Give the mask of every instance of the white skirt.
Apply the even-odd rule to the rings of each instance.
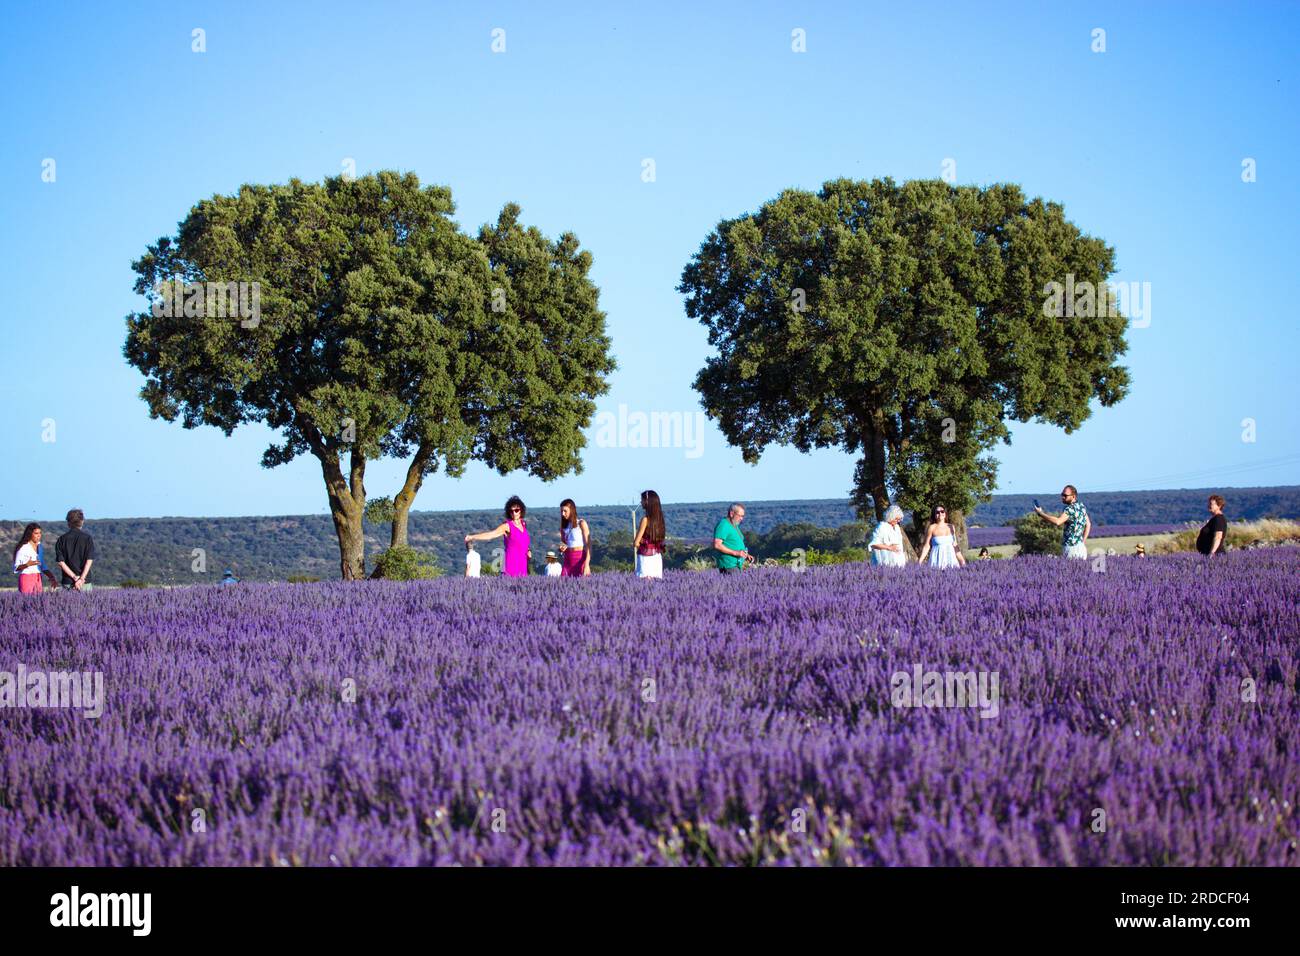
[[[663,578],[663,554],[647,555],[637,555],[636,557],[636,577],[641,578]]]

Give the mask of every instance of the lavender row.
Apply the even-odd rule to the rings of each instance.
[[[657,583],[614,574],[567,581],[442,579],[416,583],[269,585],[1,599],[0,670],[103,672],[103,714],[95,719],[69,708],[0,708],[0,865],[826,864],[1289,865],[1297,860],[1294,804],[1300,785],[1300,623],[1300,555],[1287,551],[1232,554],[1208,563],[1196,556],[1078,562],[1041,558],[979,564],[959,572],[846,566],[760,569],[737,576],[678,572]],[[899,705],[898,674],[949,671],[997,677],[996,707]]]

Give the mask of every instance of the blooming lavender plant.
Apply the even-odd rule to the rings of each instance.
[[[736,577],[671,572],[653,587],[624,574],[556,581],[521,579],[271,585],[1,598],[0,669],[104,672],[104,713],[96,720],[55,708],[0,706],[0,865],[412,865],[445,864],[1289,865],[1297,862],[1295,802],[1300,785],[1299,621],[1300,553],[1278,550],[1220,557],[1111,558],[1103,566],[1041,558],[978,564],[956,574],[857,565],[748,571]],[[962,706],[894,706],[890,680],[912,671],[999,674],[996,717]]]

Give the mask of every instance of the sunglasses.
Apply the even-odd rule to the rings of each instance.
[[[946,514],[946,511],[943,509],[937,509],[934,513],[935,515]]]
[[[510,513],[517,514],[521,512],[521,509],[518,507],[513,507],[510,509]]]

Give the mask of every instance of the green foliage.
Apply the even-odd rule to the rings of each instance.
[[[302,583],[314,583],[319,582],[321,578],[309,575],[290,575],[286,578],[286,582],[295,584]]]
[[[1062,529],[1045,521],[1034,512],[1029,512],[1019,518],[1015,523],[1014,543],[1019,546],[1019,554],[1027,555],[1036,554],[1048,554],[1059,555],[1061,551]]]
[[[395,510],[393,500],[390,496],[367,499],[364,514],[364,520],[369,523],[376,524],[391,524],[395,515]]]
[[[683,564],[684,569],[690,571],[707,571],[716,569],[716,562],[710,560],[700,555],[694,555],[685,560]]]
[[[376,576],[391,580],[405,581],[430,579],[442,576],[443,572],[434,557],[407,546],[394,546],[382,553],[376,560]]]
[[[803,560],[807,566],[818,566],[865,562],[867,558],[866,547],[849,547],[836,551],[825,551],[813,548],[807,549]],[[789,555],[786,560],[793,560],[793,556]]]
[[[790,444],[802,451],[835,446],[862,453],[855,474],[854,500],[863,516],[894,501],[917,515],[939,500],[952,511],[968,511],[995,487],[996,463],[986,452],[1009,437],[1008,421],[1040,420],[1073,431],[1088,417],[1092,397],[1109,406],[1125,396],[1129,374],[1114,362],[1125,350],[1123,317],[1059,318],[1043,314],[1048,282],[1102,283],[1114,270],[1114,251],[1065,220],[1061,205],[1026,199],[1018,186],[958,187],[938,181],[827,182],[818,193],[788,189],[753,213],[720,222],[682,273],[687,315],[703,323],[717,352],[697,375],[695,387],[729,441],[753,464],[769,444]]]
[[[119,582],[119,587],[127,589],[144,589],[150,587],[147,582],[139,579],[124,579]]]
[[[788,555],[796,548],[807,550],[815,548],[827,552],[838,552],[848,548],[862,545],[867,535],[866,525],[860,522],[852,522],[836,528],[823,527],[807,522],[779,524],[767,532],[745,531],[747,549],[758,559]]]
[[[308,452],[320,460],[346,577],[361,577],[362,567],[365,462],[382,456],[411,457],[407,477],[393,504],[395,537],[423,477],[440,467],[458,477],[472,457],[503,473],[519,469],[546,480],[579,468],[583,434],[614,365],[590,270],[591,258],[570,232],[553,241],[519,223],[519,206],[506,204],[496,222],[469,238],[453,221],[454,204],[447,186],[421,186],[417,176],[387,171],[355,179],[338,176],[319,184],[244,185],[237,194],[199,201],[173,236],[160,238],[134,265],[137,292],[150,300],[151,309],[128,317],[125,358],[147,378],[141,393],[152,416],[194,427],[210,424],[228,434],[241,424],[261,422],[280,435],[261,458],[271,468]],[[191,282],[257,282],[261,314],[254,319],[166,315],[159,284],[176,276]]]

